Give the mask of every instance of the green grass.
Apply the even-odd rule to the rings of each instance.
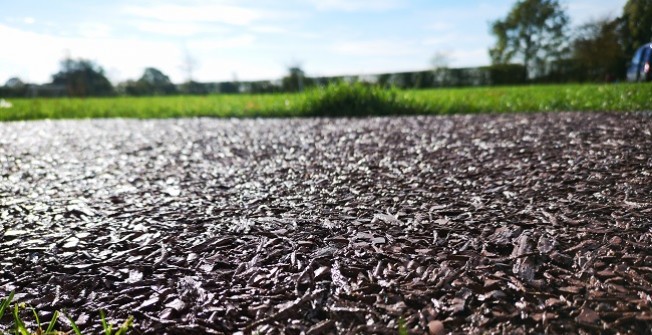
[[[407,328],[405,319],[402,316],[398,321],[398,334],[401,335],[408,335],[409,333]]]
[[[379,115],[434,114],[528,112],[551,111],[629,111],[652,110],[652,84],[590,84],[546,85],[416,90],[387,90],[369,87],[359,84],[353,85],[339,84],[295,94],[182,96],[158,97],[72,98],[6,99],[14,106],[0,109],[0,120],[61,119],[118,117],[139,118],[160,118],[205,116],[216,117],[283,117],[306,116],[356,116]]]
[[[443,114],[494,112],[500,113],[509,112],[581,111],[631,111],[652,110],[652,84],[625,83],[621,84],[576,84],[554,85],[540,85],[509,87],[493,87],[416,91],[410,91],[405,94],[424,104],[427,110]]]
[[[21,311],[28,309],[24,304],[14,303],[12,309],[10,305],[13,301],[14,295],[13,290],[8,297],[2,300],[0,304],[0,325],[6,311],[11,311],[13,327],[13,334],[18,335],[67,335],[71,332],[65,332],[55,329],[59,316],[59,311],[55,311],[52,316],[50,321],[44,331],[44,329],[37,312],[34,308],[30,307],[30,309],[34,318],[35,328],[29,330],[21,316]],[[114,326],[106,321],[105,315],[104,311],[100,310],[100,319],[105,335],[125,335],[133,326],[133,317],[130,316],[125,322],[114,330]],[[66,315],[72,329],[73,334],[78,335],[82,335],[82,332],[71,317]],[[0,335],[10,334],[0,330]]]

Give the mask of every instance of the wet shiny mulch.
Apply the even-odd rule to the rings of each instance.
[[[141,121],[108,120],[0,123],[0,295],[15,289],[18,300],[33,305],[46,321],[53,310],[64,310],[89,332],[99,332],[98,311],[103,308],[114,321],[134,314],[137,334],[216,334],[237,332],[267,334],[394,334],[403,325],[411,334],[476,333],[644,333],[652,326],[652,116],[648,113],[551,113],[530,114],[354,119],[303,119],[245,120],[193,119]]]

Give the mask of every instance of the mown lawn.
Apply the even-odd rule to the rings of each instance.
[[[529,112],[552,111],[639,111],[652,109],[652,84],[624,83],[620,84],[576,84],[554,85],[540,85],[509,87],[492,87],[414,91],[406,92],[414,99],[425,104],[430,112],[446,114],[488,112]]]
[[[342,84],[295,94],[241,95],[220,94],[204,96],[132,97],[6,99],[13,107],[0,109],[0,120],[61,119],[123,117],[132,118],[159,118],[204,116],[217,117],[282,117],[305,116],[356,116],[379,115],[432,114],[527,112],[550,111],[635,111],[652,109],[652,84],[623,84],[579,84],[439,89],[417,90],[387,90],[356,85]]]

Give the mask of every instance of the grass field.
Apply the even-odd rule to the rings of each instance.
[[[12,106],[8,108],[0,108],[0,120],[60,119],[122,117],[135,118],[160,118],[206,116],[217,117],[280,117],[303,116],[355,116],[378,115],[477,113],[488,112],[587,111],[635,111],[652,109],[652,84],[626,84],[550,85],[412,90],[386,90],[358,85],[346,85],[342,84],[295,94],[244,95],[229,95],[145,97],[81,98],[6,99]]]

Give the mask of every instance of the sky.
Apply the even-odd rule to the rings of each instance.
[[[170,77],[173,82],[180,83],[189,79],[204,82],[239,80],[272,80],[281,78],[291,66],[300,66],[308,76],[350,75],[423,70],[430,68],[434,55],[444,55],[446,65],[453,67],[489,65],[488,49],[496,41],[489,31],[490,22],[504,18],[516,0],[199,0],[116,0],[109,1],[81,0],[0,0],[0,85],[15,76],[32,83],[47,83],[59,69],[59,62],[65,57],[90,59],[100,65],[114,84],[129,79],[138,79],[146,67],[155,67]],[[626,0],[562,0],[574,26],[596,19],[619,16]]]

